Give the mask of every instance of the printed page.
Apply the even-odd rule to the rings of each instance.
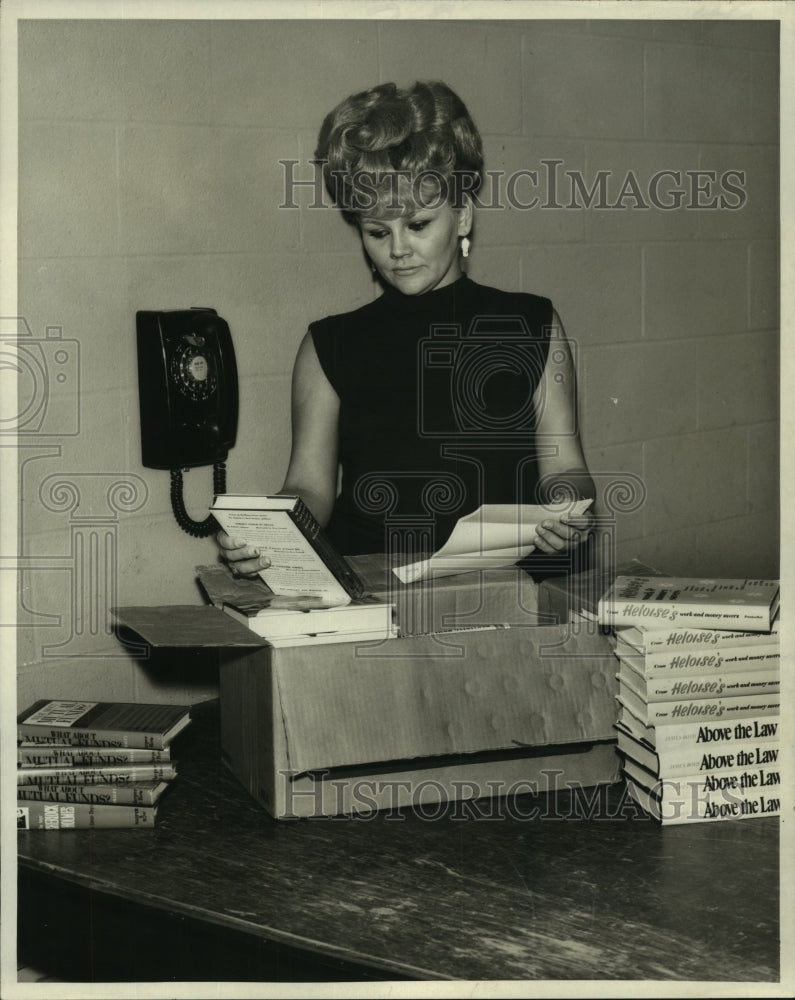
[[[229,536],[244,539],[249,546],[259,548],[271,561],[271,566],[259,573],[262,579],[277,595],[309,595],[321,597],[328,606],[347,605],[350,601],[350,597],[284,510],[234,510],[213,508],[213,513]]]
[[[532,552],[535,546],[533,541],[537,525],[545,520],[559,520],[565,515],[578,516],[587,510],[593,501],[587,499],[546,505],[528,505],[500,504],[484,505],[459,520],[447,542],[431,558],[393,569],[402,583],[412,583],[427,577],[434,578],[459,574],[482,569],[497,569],[512,565]]]

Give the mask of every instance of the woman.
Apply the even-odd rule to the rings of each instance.
[[[357,227],[366,257],[383,285],[383,295],[362,308],[313,323],[300,346],[294,366],[292,394],[293,443],[283,493],[300,495],[343,554],[440,548],[459,518],[485,503],[542,503],[561,496],[595,496],[577,432],[575,378],[570,351],[558,318],[548,299],[479,286],[464,274],[462,260],[468,256],[483,163],[481,138],[461,100],[445,84],[433,81],[402,90],[388,83],[346,99],[324,119],[315,157],[322,162],[327,190],[347,221]],[[539,525],[535,541],[538,552],[554,555],[574,548],[592,519],[587,515]],[[222,533],[217,537],[224,555],[236,573],[249,574],[268,565],[267,556]]]

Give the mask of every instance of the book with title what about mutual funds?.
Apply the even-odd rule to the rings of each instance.
[[[176,766],[170,762],[165,764],[134,764],[104,767],[96,765],[82,766],[78,765],[64,766],[43,766],[17,767],[17,785],[22,786],[34,784],[41,785],[72,785],[81,786],[93,784],[132,784],[155,781],[172,781],[176,775]]]
[[[178,773],[172,757],[172,740],[191,723],[190,707],[179,705],[96,702],[54,699],[37,701],[17,717],[17,828],[19,832],[111,828],[153,829],[161,796]]]
[[[116,747],[161,750],[169,746],[173,738],[191,723],[190,707],[183,705],[147,704],[43,699],[35,702],[17,717],[17,739],[19,744],[58,745],[70,744],[86,748],[107,748]]]
[[[599,601],[598,616],[600,623],[607,626],[636,626],[653,627],[676,626],[770,632],[778,609],[779,580],[712,579],[636,576],[619,576]]]
[[[364,594],[364,587],[361,580],[342,555],[335,549],[310,511],[300,497],[287,495],[250,495],[218,494],[210,511],[227,534],[261,551],[270,561],[270,566],[259,571],[261,577],[275,595],[312,596],[322,599],[328,607],[344,605]]]
[[[169,745],[162,750],[122,747],[86,747],[73,744],[27,743],[19,743],[17,747],[17,759],[18,767],[61,766],[79,766],[116,767],[123,765],[161,764],[171,762],[171,749]]]
[[[62,783],[48,783],[17,785],[17,801],[43,801],[98,805],[134,805],[153,806],[169,786],[169,782],[161,780],[137,781],[128,783],[112,783],[92,782],[88,784]]]

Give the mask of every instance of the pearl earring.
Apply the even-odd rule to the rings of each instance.
[[[468,237],[464,236],[461,241],[461,254],[463,258],[467,258],[469,255],[470,245],[470,241]]]

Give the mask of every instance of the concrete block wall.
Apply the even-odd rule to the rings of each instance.
[[[676,21],[151,21],[127,19],[19,22],[19,313],[44,347],[54,388],[58,328],[69,376],[37,433],[26,434],[20,454],[22,606],[19,630],[19,702],[51,695],[194,701],[214,694],[215,679],[205,660],[141,662],[109,634],[103,609],[109,604],[200,603],[193,567],[215,559],[215,544],[181,533],[170,513],[167,475],[140,466],[135,310],[210,305],[226,318],[233,331],[241,374],[241,432],[228,461],[229,489],[254,492],[279,487],[289,454],[289,381],[294,352],[310,320],[363,303],[377,294],[354,233],[331,210],[283,209],[283,159],[299,160],[295,176],[305,177],[322,116],[343,96],[384,80],[444,79],[461,94],[484,134],[488,169],[509,175],[557,161],[557,207],[480,211],[469,270],[475,280],[550,295],[577,350],[583,437],[590,465],[604,487],[622,475],[636,476],[645,488],[645,502],[617,517],[619,556],[637,556],[676,573],[749,576],[778,574],[778,32],[776,22]],[[641,208],[629,193],[618,210],[570,203],[569,174],[577,171],[589,187],[604,170],[613,201],[629,171],[643,187],[659,171],[745,171],[745,203],[739,210]],[[212,487],[209,468],[186,474],[186,503],[194,516],[203,518]],[[533,193],[526,175],[514,192],[525,203]],[[296,199],[306,207],[312,192],[302,188]]]

